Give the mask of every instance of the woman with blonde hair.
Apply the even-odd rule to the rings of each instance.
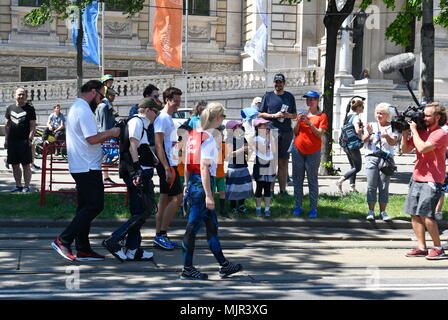
[[[375,117],[377,121],[367,124],[367,131],[363,138],[364,146],[366,150],[365,161],[365,167],[367,179],[367,200],[369,209],[368,211],[367,220],[375,220],[375,215],[374,211],[377,200],[377,190],[381,216],[384,221],[390,221],[391,219],[386,212],[389,195],[389,190],[390,176],[385,174],[380,170],[380,166],[382,158],[381,155],[389,157],[393,160],[394,152],[394,148],[398,139],[398,134],[393,132],[390,122],[390,104],[386,103],[379,103],[375,109]]]
[[[181,274],[181,279],[204,280],[208,278],[207,274],[199,272],[193,265],[193,254],[195,246],[196,234],[204,223],[206,227],[207,239],[211,251],[220,265],[219,270],[219,276],[223,278],[242,270],[242,265],[229,262],[224,256],[218,237],[218,224],[212,187],[218,163],[219,153],[216,141],[213,133],[221,124],[225,117],[225,110],[221,103],[210,103],[202,113],[200,118],[201,126],[198,130],[192,130],[189,135],[186,148],[185,171],[185,181],[187,186],[185,191],[191,200],[191,205],[185,234],[182,243],[182,247],[184,263],[184,267]]]

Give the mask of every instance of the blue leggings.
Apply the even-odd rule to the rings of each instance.
[[[210,210],[206,208],[205,199],[205,194],[200,175],[191,173],[189,177],[188,186],[188,195],[191,200],[191,204],[188,221],[185,234],[182,243],[184,266],[189,267],[193,266],[193,257],[196,235],[204,223],[206,227],[207,239],[209,247],[219,264],[222,265],[226,260],[223,254],[221,246],[218,237],[218,223],[215,210]]]

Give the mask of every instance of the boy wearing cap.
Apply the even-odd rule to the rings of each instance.
[[[280,194],[285,194],[286,190],[289,156],[288,150],[293,139],[293,132],[291,120],[296,118],[297,114],[295,98],[290,92],[284,90],[285,84],[285,78],[283,74],[276,74],[274,77],[274,91],[265,93],[260,109],[260,112],[258,116],[271,121],[270,127],[278,131],[278,178],[280,189]]]
[[[104,98],[98,106],[95,112],[98,128],[98,132],[103,132],[113,128],[116,122],[116,114],[113,108],[113,103],[117,94],[115,90],[111,88],[108,88]],[[107,148],[103,148],[103,155],[106,157],[105,162],[110,163],[114,157],[115,151],[114,149],[111,149],[112,143],[116,143],[118,141],[115,139],[111,139],[102,144]],[[116,184],[110,177],[108,172],[108,168],[104,166],[103,171],[103,180],[105,184]]]
[[[158,160],[150,146],[150,142],[148,136],[149,125],[154,122],[161,108],[152,98],[145,98],[139,104],[138,114],[130,119],[122,130],[124,130],[120,144],[120,176],[124,181],[128,189],[130,212],[132,216],[129,220],[120,226],[110,237],[103,241],[102,245],[115,257],[120,261],[145,261],[153,258],[153,252],[142,250],[141,245],[142,236],[140,230],[148,217],[155,212],[157,208],[154,198],[154,185],[152,181],[155,166]],[[125,239],[124,247],[119,243]]]

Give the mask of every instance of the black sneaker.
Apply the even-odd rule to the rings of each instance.
[[[208,279],[208,275],[204,273],[199,272],[195,267],[191,267],[187,268],[184,267],[181,274],[180,278],[183,280],[206,280]]]
[[[102,246],[121,262],[122,262],[128,259],[125,253],[122,249],[118,241],[112,238],[107,238],[109,239],[105,239],[102,243]]]
[[[219,276],[222,278],[228,277],[228,276],[241,271],[243,270],[243,266],[240,264],[235,264],[228,261],[225,262],[223,266],[220,266],[219,271]]]

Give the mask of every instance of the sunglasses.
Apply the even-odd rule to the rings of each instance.
[[[105,96],[100,92],[98,91],[100,90],[96,90],[96,93],[100,96],[101,100],[105,98]]]

